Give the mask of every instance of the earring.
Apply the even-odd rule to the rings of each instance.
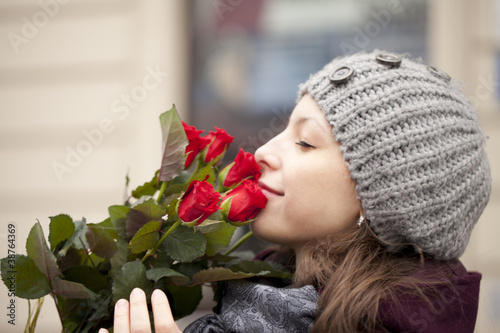
[[[360,226],[365,222],[365,218],[362,214],[361,212],[359,219],[357,223],[358,227],[362,227]]]

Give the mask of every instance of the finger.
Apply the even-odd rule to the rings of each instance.
[[[114,318],[114,322],[113,333],[130,333],[130,328],[129,324],[130,320],[129,315],[129,302],[124,299],[120,299],[115,305]]]
[[[100,333],[109,333],[108,330],[107,330],[103,328],[102,328],[97,332]]]
[[[168,299],[163,291],[156,289],[153,293],[151,299],[152,306],[153,310],[155,331],[157,333],[174,333],[181,332],[174,320],[169,304]]]
[[[134,288],[130,295],[130,332],[139,332],[143,333],[147,332],[151,332],[151,328],[148,309],[147,304],[146,296],[143,290],[138,288]]]

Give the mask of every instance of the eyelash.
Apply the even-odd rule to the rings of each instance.
[[[316,148],[316,147],[306,142],[306,141],[301,140],[298,142],[296,142],[296,144],[304,148]]]

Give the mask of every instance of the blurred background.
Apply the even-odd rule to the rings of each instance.
[[[126,174],[130,177],[129,190],[149,180],[160,166],[161,138],[158,116],[175,104],[183,119],[201,129],[212,130],[215,125],[224,128],[236,138],[228,157],[233,159],[239,146],[251,152],[283,129],[294,106],[298,85],[336,56],[363,50],[383,49],[419,57],[464,82],[464,89],[475,104],[484,130],[489,137],[487,144],[494,182],[490,203],[474,231],[463,261],[467,268],[483,273],[477,332],[500,332],[500,225],[497,220],[500,215],[500,83],[500,0],[211,0],[0,0],[0,257],[7,256],[7,224],[16,224],[16,251],[25,254],[24,243],[31,227],[39,219],[47,233],[49,216],[66,213],[76,219],[84,217],[91,223],[101,222],[107,215],[107,206],[123,202]],[[0,311],[0,332],[23,332],[28,310],[26,300],[17,300],[16,326],[7,324],[6,310]],[[52,299],[47,298],[38,325],[38,332],[59,332],[60,326]],[[0,308],[5,309],[9,300],[5,286],[0,284]],[[204,302],[194,317],[210,311],[210,302]],[[253,247],[266,245],[255,241]]]

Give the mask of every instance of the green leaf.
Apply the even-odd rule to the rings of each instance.
[[[153,290],[153,283],[147,279],[146,274],[146,267],[139,260],[134,261],[126,263],[120,270],[117,275],[114,281],[112,288],[113,299],[113,303],[116,303],[120,298],[128,299],[132,290],[137,287],[143,289],[146,294],[149,302],[150,296]]]
[[[87,228],[86,221],[83,217],[81,221],[74,221],[75,231],[71,237],[66,241],[64,246],[59,252],[60,255],[65,255],[69,248],[73,247],[77,249],[83,249],[87,250],[88,246],[85,235]]]
[[[171,181],[168,183],[168,187],[164,190],[164,195],[168,197],[174,194],[180,193],[186,190],[190,182],[190,177],[193,177],[192,172],[185,170],[184,170],[176,177]]]
[[[86,288],[83,284],[73,282],[64,280],[59,278],[60,277],[55,277],[51,282],[52,289],[55,294],[66,298],[70,298],[83,299],[90,298],[94,296],[92,292]]]
[[[172,221],[174,222],[178,220],[178,215],[176,212],[177,203],[178,203],[180,199],[178,198],[174,198],[176,199],[172,199],[172,200],[168,206],[166,207],[166,211],[168,215],[168,221]]]
[[[42,228],[38,221],[32,228],[28,236],[26,244],[26,249],[28,257],[30,257],[41,272],[50,280],[57,276],[61,276],[61,272],[59,270],[56,259],[54,255],[49,249],[45,240]]]
[[[116,239],[120,238],[120,237],[117,232],[116,233],[115,227],[111,220],[111,218],[108,218],[103,221],[97,224],[99,226],[106,230],[109,235],[114,239]]]
[[[215,160],[212,160],[206,165],[200,169],[197,173],[192,175],[189,180],[188,184],[195,180],[201,181],[205,181],[204,180],[213,185],[215,182],[215,175],[214,166]]]
[[[292,274],[286,270],[283,266],[276,264],[268,262],[257,260],[245,260],[230,266],[230,270],[237,272],[243,271],[244,272],[251,273],[261,276],[263,271],[268,272],[264,275],[267,277],[272,277],[286,279],[292,279]]]
[[[221,210],[218,210],[216,211],[207,217],[207,219],[199,225],[198,224],[198,228],[203,227],[207,225],[221,222],[225,222],[222,219],[221,214]]]
[[[146,273],[147,278],[156,282],[163,278],[168,277],[171,282],[176,285],[184,285],[189,282],[189,278],[186,276],[170,268],[162,267],[155,268],[149,269]]]
[[[192,261],[196,258],[202,256],[205,252],[207,241],[203,234],[195,229],[181,225],[164,240],[161,246],[165,252],[172,258],[181,262],[188,262]]]
[[[142,197],[143,196],[151,196],[155,194],[158,189],[159,191],[158,182],[158,175],[159,171],[160,170],[156,171],[154,177],[149,181],[139,186],[134,190],[132,191],[132,195],[133,197],[138,199]]]
[[[100,292],[102,290],[108,289],[108,280],[106,276],[102,274],[96,269],[92,267],[86,266],[76,266],[64,271],[64,276],[66,280],[82,284],[87,288],[96,293]]]
[[[169,184],[164,193],[165,196],[169,196],[174,194],[184,192],[187,188],[189,184],[190,183],[185,183],[181,184]]]
[[[58,244],[70,238],[73,234],[75,230],[75,226],[71,217],[65,214],[61,214],[56,216],[50,217],[50,222],[49,231],[50,229],[49,237],[49,241],[51,245],[51,249],[52,251],[56,248]]]
[[[174,319],[175,320],[182,318],[191,314],[195,311],[202,298],[202,289],[201,285],[197,286],[191,287],[167,286],[167,294],[169,298],[170,305]]]
[[[72,237],[74,239],[70,239],[77,249],[88,249],[88,244],[85,237],[87,229],[87,225],[85,217],[84,219],[83,217],[81,221],[74,221],[75,225],[75,232]]]
[[[125,224],[127,215],[130,211],[130,207],[119,205],[114,205],[107,208],[110,216],[110,219],[115,228],[116,231],[120,237],[125,238],[126,236],[126,231]]]
[[[226,280],[238,279],[247,278],[259,275],[265,275],[269,271],[264,271],[257,273],[235,272],[227,268],[220,267],[208,268],[210,269],[203,270],[197,273],[193,276],[192,281],[193,285],[203,284],[208,282],[212,282]]]
[[[213,256],[228,246],[235,231],[237,227],[236,227],[224,222],[219,222],[203,226],[198,228],[204,235],[207,241],[206,252],[208,256]]]
[[[182,274],[186,276],[191,277],[195,275],[197,273],[207,268],[202,263],[198,261],[199,262],[181,263],[177,263],[174,265],[172,265],[172,268]]]
[[[103,258],[99,256],[94,253],[89,253],[91,254],[88,254],[86,259],[90,259],[88,260],[92,262],[85,261],[87,262],[83,262],[86,263],[86,264],[99,269],[100,264],[106,262],[108,259]]]
[[[103,258],[110,258],[116,253],[117,249],[116,245],[114,240],[107,230],[98,225],[94,224],[89,224],[86,231],[85,236],[89,247],[88,250],[93,253]]]
[[[1,269],[2,279],[9,292],[13,292],[18,297],[28,299],[36,299],[46,295],[50,292],[50,288],[47,277],[39,270],[32,259],[23,255],[17,255],[1,259]]]
[[[97,332],[98,328],[112,328],[113,322],[112,323],[113,314],[112,307],[108,306],[111,300],[111,294],[110,290],[103,290],[98,294],[95,297],[86,299],[69,299],[57,296],[57,300],[59,312],[63,320],[64,332],[76,332],[80,333],[85,332]]]
[[[169,181],[173,179],[183,171],[186,157],[185,156],[185,149],[188,144],[188,140],[174,104],[171,110],[167,111],[160,116],[160,121],[162,132],[162,149],[163,153],[161,166],[159,174],[159,181]]]
[[[147,223],[153,220],[160,220],[162,216],[166,215],[166,210],[155,203],[153,199],[150,199],[140,204],[139,204],[131,209],[130,210],[127,215],[125,225],[127,238],[130,239],[136,234],[138,230],[144,226]]]
[[[244,251],[235,251],[230,254],[227,258],[232,258],[233,262],[228,264],[231,265],[237,263],[244,260],[249,261],[254,260],[255,256],[254,252],[250,250],[246,250]],[[218,258],[214,260],[220,261],[224,261],[223,259]],[[222,255],[221,255],[221,256],[225,257]]]
[[[110,313],[109,304],[111,300],[111,294],[109,290],[103,290],[99,293],[99,297],[94,301],[93,299],[88,301],[89,305],[94,311],[92,315],[89,319],[89,321],[95,321],[101,318],[110,316]]]
[[[63,326],[64,328],[63,332],[81,332],[81,324],[84,319],[85,315],[91,312],[85,301],[82,305],[82,300],[76,299],[68,299],[61,297],[57,296],[57,306],[58,310],[61,314]]]
[[[73,247],[67,250],[64,256],[60,257],[58,261],[59,265],[59,269],[63,272],[69,268],[82,265],[84,261],[88,256],[86,250],[82,249],[76,249]]]
[[[156,255],[156,257],[154,263],[154,267],[166,267],[168,268],[173,266],[174,260],[168,256],[168,255],[166,252],[161,250],[157,250]]]
[[[159,238],[159,233],[162,223],[158,221],[150,221],[140,228],[130,242],[129,247],[132,253],[140,253],[147,250],[151,248],[158,242]]]
[[[192,177],[192,171],[187,170],[183,170],[180,174],[173,179],[169,184],[169,186],[181,184],[188,184],[190,181],[190,177]]]
[[[111,268],[109,274],[111,277],[115,277],[123,266],[127,262],[127,258],[129,254],[129,249],[127,241],[123,239],[119,239],[116,243],[117,247],[117,251],[114,256],[110,259]]]

